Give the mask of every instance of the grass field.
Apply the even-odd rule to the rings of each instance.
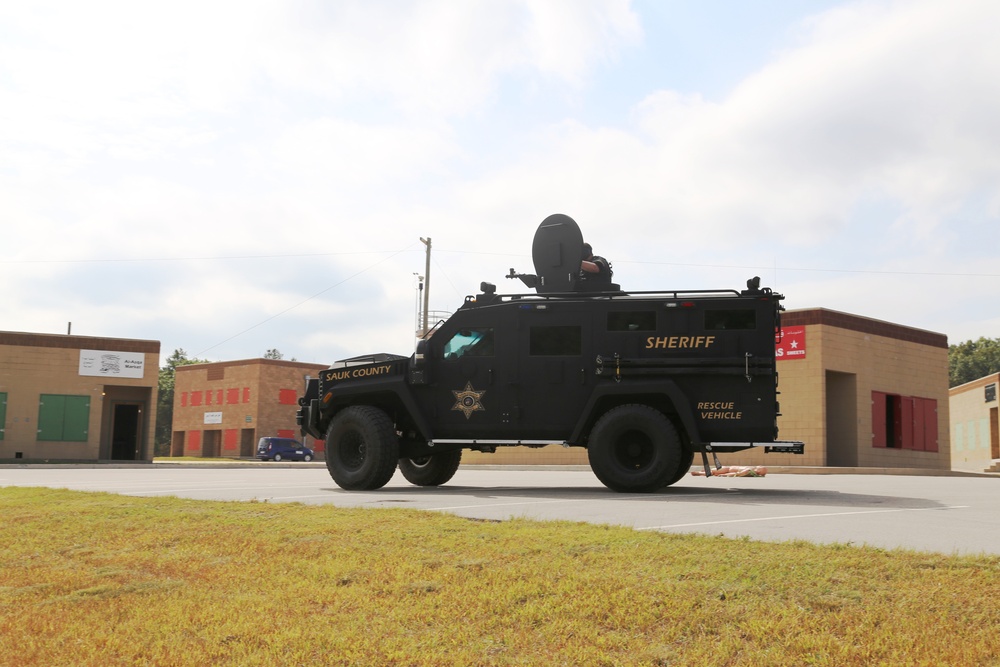
[[[519,520],[496,523],[414,511],[138,498],[45,489],[0,488],[0,665],[819,665],[1000,665],[1000,557],[956,557],[800,542],[769,544],[713,537],[660,534],[574,523]]]

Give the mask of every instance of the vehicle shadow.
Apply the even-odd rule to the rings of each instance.
[[[486,501],[518,500],[528,502],[589,501],[607,503],[692,503],[725,504],[741,506],[795,506],[879,509],[929,509],[945,507],[943,503],[928,498],[908,497],[814,489],[723,488],[669,487],[653,493],[619,493],[602,487],[582,486],[563,486],[557,487],[521,486],[485,487],[446,485],[438,487],[388,486],[378,490],[361,492],[373,497],[363,504],[370,506],[383,503],[395,505],[406,504],[449,503],[463,497],[474,503]],[[348,494],[359,493],[333,487],[324,489],[335,493]]]

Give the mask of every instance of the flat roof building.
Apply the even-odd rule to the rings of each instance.
[[[152,461],[160,345],[158,341],[0,331],[0,459],[66,461],[131,460]]]
[[[950,469],[947,337],[942,334],[827,309],[790,310],[782,314],[782,335],[777,347],[781,416],[778,421],[781,438],[806,442],[804,456],[740,452],[737,463],[756,464],[845,467]]]
[[[255,359],[185,365],[176,367],[174,396],[171,456],[247,458],[255,456],[257,440],[261,437],[273,436],[301,439],[296,419],[298,397],[302,395],[306,379],[315,376],[327,366],[319,364],[259,358]],[[324,444],[320,441],[309,440],[306,444],[316,450],[317,458],[321,458]]]
[[[952,462],[956,469],[980,472],[987,470],[991,472],[1000,472],[1000,417],[998,411],[997,389],[1000,384],[1000,373],[995,373],[950,389],[951,439],[953,445]]]

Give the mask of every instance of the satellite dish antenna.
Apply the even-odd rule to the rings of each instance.
[[[583,236],[577,223],[569,216],[562,214],[553,214],[544,219],[540,224],[535,233],[532,246],[532,258],[538,281],[536,286],[537,293],[562,292],[572,292],[579,276],[583,245]]]

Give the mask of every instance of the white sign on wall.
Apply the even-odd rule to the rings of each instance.
[[[144,353],[97,350],[80,350],[79,375],[84,376],[92,376],[130,378],[138,379],[144,377]]]
[[[223,412],[205,412],[204,415],[204,424],[221,424],[222,422]]]

